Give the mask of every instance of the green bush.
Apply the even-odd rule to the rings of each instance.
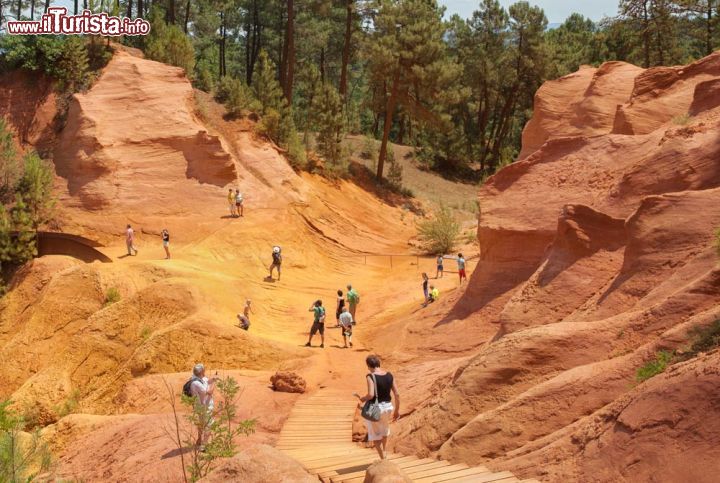
[[[40,36],[0,36],[0,65],[4,71],[20,68],[36,72],[41,72],[57,81],[57,89],[64,92],[76,92],[88,88],[92,79],[88,43],[85,38],[73,35],[63,36],[44,35]],[[102,59],[97,58],[101,53],[93,51],[93,62],[99,68],[103,66]]]
[[[717,251],[718,256],[720,256],[720,228],[717,228],[715,232],[715,247]]]
[[[252,92],[243,81],[236,79],[231,79],[231,80],[225,103],[226,111],[232,116],[241,116],[244,111],[258,111],[260,108],[259,104],[254,98]]]
[[[719,346],[720,346],[720,319],[715,321],[707,327],[694,328],[690,332],[693,337],[693,341],[690,350],[686,355],[686,358],[693,357],[702,352],[706,352]]]
[[[672,118],[672,122],[677,125],[684,126],[688,124],[692,119],[692,117],[687,113],[683,114],[677,115]]]
[[[46,471],[50,468],[52,456],[47,445],[42,439],[39,430],[31,433],[26,432],[26,424],[21,416],[9,408],[10,400],[0,402],[0,481],[12,483],[28,482],[34,480],[38,474]]]
[[[176,25],[167,25],[163,19],[159,9],[155,9],[151,15],[151,31],[147,38],[146,42],[145,53],[148,58],[183,68],[187,76],[191,77],[194,71],[195,61],[195,52],[190,38]]]
[[[365,137],[361,150],[360,155],[361,158],[367,160],[371,160],[376,164],[379,155],[379,151],[378,146],[376,140],[370,137]]]
[[[455,219],[450,209],[442,204],[432,219],[420,222],[417,227],[418,231],[418,236],[425,250],[430,253],[437,254],[449,253],[454,247],[461,230],[460,224]]]
[[[655,360],[650,361],[641,367],[637,369],[636,376],[636,380],[639,382],[643,382],[665,371],[666,368],[673,358],[673,353],[668,351],[661,351],[656,354]]]
[[[15,148],[14,149],[13,137],[11,132],[4,119],[0,116],[0,204],[9,203],[13,198],[15,187],[20,175],[20,169]]]
[[[104,302],[104,306],[108,306],[120,301],[121,297],[118,289],[114,287],[111,287],[107,289]]]
[[[389,166],[387,174],[387,180],[391,187],[397,190],[402,189],[403,173],[403,168],[401,164],[397,161],[395,157],[394,150],[391,144],[388,144],[387,159]]]

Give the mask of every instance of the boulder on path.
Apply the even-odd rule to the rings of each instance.
[[[294,372],[286,371],[278,371],[272,376],[270,380],[274,390],[279,392],[298,393],[304,393],[306,389],[306,381],[299,375]]]
[[[364,483],[411,483],[412,481],[397,465],[388,460],[384,460],[374,463],[368,467],[364,481]]]
[[[231,458],[224,459],[206,476],[198,481],[205,483],[282,483],[286,482],[301,483],[317,483],[317,478],[311,475],[295,460],[268,445],[259,444],[251,446]]]

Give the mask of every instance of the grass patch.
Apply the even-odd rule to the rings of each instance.
[[[685,360],[695,357],[700,353],[707,352],[720,346],[720,318],[708,326],[706,327],[695,327],[689,331],[693,337],[693,341],[689,350],[683,353],[682,359]]]
[[[113,287],[107,289],[104,302],[104,306],[108,306],[120,301],[121,298],[118,289]]]
[[[720,256],[720,228],[717,228],[714,233],[715,237],[715,246],[718,256]]]
[[[672,122],[677,125],[682,126],[686,126],[692,119],[692,117],[687,113],[679,115],[678,115],[672,118]]]
[[[148,326],[143,326],[140,332],[140,339],[144,342],[148,340],[152,334],[152,329]]]
[[[656,354],[655,360],[650,361],[638,369],[636,373],[636,380],[641,383],[665,371],[668,365],[673,360],[673,353],[668,351],[661,351]]]
[[[59,418],[66,416],[75,412],[79,405],[80,391],[74,388],[68,396],[60,405],[55,408],[55,412]]]

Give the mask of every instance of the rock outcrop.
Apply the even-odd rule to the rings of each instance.
[[[693,481],[710,481],[715,472],[702,464],[720,453],[707,447],[711,437],[694,437],[690,430],[711,407],[715,359],[701,359],[677,370],[690,389],[683,391],[675,372],[634,388],[636,370],[662,350],[682,350],[693,341],[693,327],[705,325],[720,317],[720,272],[714,232],[720,225],[720,104],[714,97],[720,78],[720,53],[683,67],[645,70],[615,62],[546,83],[537,93],[535,115],[524,131],[522,158],[490,178],[480,190],[481,215],[478,232],[482,256],[466,290],[431,331],[423,321],[404,321],[402,334],[392,333],[393,339],[425,336],[427,346],[449,347],[469,338],[461,319],[494,328],[494,335],[474,349],[468,345],[450,378],[436,378],[434,395],[405,398],[409,415],[401,420],[393,445],[403,452],[437,453],[444,458],[473,464],[497,462],[520,475],[572,481],[644,481],[661,462],[648,455],[664,443],[672,446],[669,481],[680,481],[685,468]],[[650,402],[672,392],[671,408],[653,416]],[[674,456],[683,452],[704,455],[684,462]],[[413,359],[407,350],[395,349],[398,359]],[[415,371],[407,368],[403,374],[415,385]],[[639,408],[627,413],[630,400]]]
[[[290,371],[277,371],[270,379],[270,381],[274,390],[279,392],[298,393],[304,393],[306,389],[306,381],[299,375]]]
[[[317,478],[309,474],[298,462],[275,449],[267,445],[254,445],[243,450],[233,457],[220,461],[210,473],[199,481],[203,483],[283,483],[287,482],[300,483],[317,483]]]

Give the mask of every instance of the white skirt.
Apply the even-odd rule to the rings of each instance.
[[[391,421],[394,410],[394,407],[391,402],[380,402],[379,406],[381,413],[381,417],[379,421],[373,421],[365,420],[368,434],[368,441],[376,441],[388,437],[390,434],[390,430],[389,426]]]

